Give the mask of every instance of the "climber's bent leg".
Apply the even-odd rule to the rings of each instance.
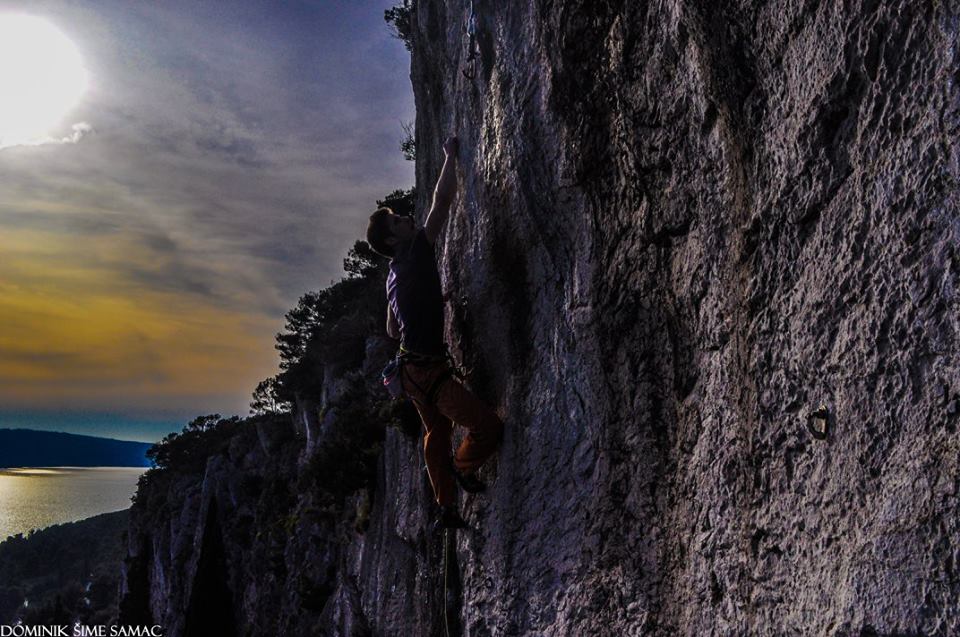
[[[451,447],[452,426],[449,419],[442,415],[435,407],[413,400],[424,426],[424,457],[428,473],[437,503],[442,506],[447,506],[454,503],[454,479],[449,466]]]
[[[473,474],[496,450],[503,436],[503,423],[493,410],[454,378],[449,378],[441,385],[436,393],[435,406],[439,412],[459,425],[465,427],[469,432],[458,449],[454,461],[456,469],[465,475]]]
[[[444,507],[454,503],[454,480],[450,467],[452,426],[450,420],[437,410],[435,406],[428,401],[426,393],[439,375],[434,366],[428,366],[407,364],[402,367],[402,378],[404,391],[413,401],[417,409],[424,427],[424,459],[437,503]]]

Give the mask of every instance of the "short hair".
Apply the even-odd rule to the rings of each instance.
[[[392,258],[395,256],[394,247],[386,242],[387,239],[393,236],[388,226],[388,220],[393,211],[387,207],[381,207],[370,216],[366,234],[367,241],[375,252],[387,258]]]

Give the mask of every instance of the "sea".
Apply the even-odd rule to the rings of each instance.
[[[136,489],[138,478],[148,469],[144,467],[56,467],[52,468],[24,468],[0,469],[0,541],[18,533],[27,534],[30,530],[79,520],[100,514],[129,508]]]

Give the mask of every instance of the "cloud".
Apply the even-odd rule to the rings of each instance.
[[[0,203],[0,325],[38,351],[68,352],[72,357],[63,367],[24,355],[6,369],[0,359],[0,404],[20,395],[23,409],[35,403],[92,408],[158,409],[172,405],[193,411],[244,411],[257,381],[277,372],[273,336],[300,295],[340,277],[343,257],[362,231],[376,200],[393,190],[413,185],[413,166],[399,154],[400,124],[413,118],[406,50],[388,34],[382,19],[385,2],[307,3],[240,2],[214,5],[176,0],[162,3],[80,3],[48,1],[48,17],[75,41],[93,78],[87,96],[73,116],[79,123],[68,136],[43,140],[60,148],[17,147],[3,150],[4,183]],[[12,383],[26,373],[43,375],[43,381]],[[40,307],[51,316],[25,322]]]
[[[52,145],[75,144],[79,143],[85,137],[95,132],[94,128],[87,122],[74,123],[71,128],[72,132],[68,136],[58,138],[49,136],[36,139],[6,144],[0,143],[0,150],[21,146],[37,146]]]

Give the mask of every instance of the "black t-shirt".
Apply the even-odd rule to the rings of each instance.
[[[442,355],[445,350],[443,342],[443,299],[440,279],[433,247],[426,238],[425,230],[421,228],[416,234],[413,240],[400,248],[400,253],[390,261],[386,287],[388,301],[400,328],[402,348],[425,355]]]

